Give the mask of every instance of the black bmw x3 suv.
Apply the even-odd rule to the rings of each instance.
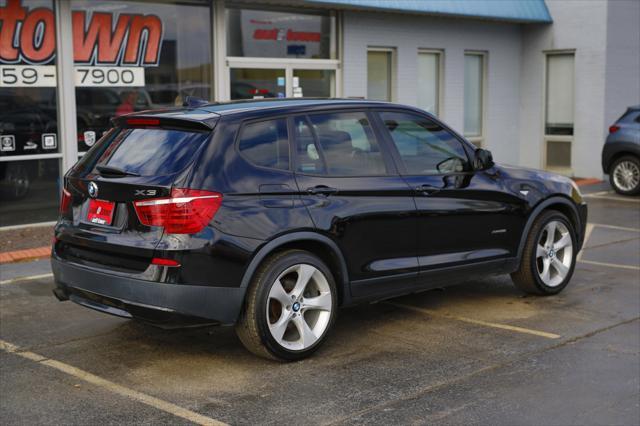
[[[157,323],[193,321],[234,325],[241,340],[249,350],[261,356],[292,361],[309,355],[326,339],[339,307],[422,291],[483,274],[510,273],[515,284],[525,292],[543,295],[557,294],[569,283],[584,236],[588,208],[572,180],[551,173],[495,165],[488,150],[478,149],[434,117],[418,109],[389,103],[354,100],[314,100],[307,99],[233,102],[136,113],[114,119],[114,126],[66,175],[52,252],[56,297],[107,313]]]

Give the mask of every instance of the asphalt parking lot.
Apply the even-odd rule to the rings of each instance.
[[[570,287],[557,297],[523,297],[506,276],[471,280],[463,285],[342,310],[330,340],[313,358],[292,364],[281,364],[256,358],[244,350],[231,328],[199,328],[184,330],[162,330],[101,314],[54,298],[46,261],[1,266],[0,301],[0,424],[100,424],[111,423],[178,424],[222,422],[232,424],[379,424],[402,423],[437,424],[601,424],[636,425],[640,423],[640,198],[623,198],[604,190],[587,196],[590,206],[588,237]],[[31,274],[41,278],[18,279]]]

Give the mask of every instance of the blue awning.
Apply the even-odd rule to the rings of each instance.
[[[346,8],[369,9],[383,11],[463,17],[489,19],[514,22],[529,23],[551,23],[552,20],[544,0],[305,0],[305,3],[332,6],[338,8]]]

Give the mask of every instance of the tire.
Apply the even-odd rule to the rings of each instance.
[[[517,287],[526,293],[540,295],[554,295],[562,291],[568,284],[573,274],[575,268],[577,252],[577,239],[574,227],[565,215],[555,210],[548,210],[541,213],[534,223],[527,237],[519,269],[511,275],[512,280]],[[553,245],[548,238],[553,231]]]
[[[335,281],[328,267],[316,256],[308,252],[300,250],[288,250],[273,255],[263,262],[256,272],[247,291],[244,307],[235,329],[238,336],[245,347],[254,354],[265,358],[284,361],[295,361],[309,356],[320,347],[325,340],[335,320],[337,307],[337,295]]]
[[[622,195],[635,195],[640,194],[640,159],[634,156],[626,155],[616,160],[611,167],[609,177],[610,183],[616,192]]]

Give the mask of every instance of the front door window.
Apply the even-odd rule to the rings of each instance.
[[[384,112],[380,114],[385,125],[403,162],[408,174],[413,175],[434,175],[463,172],[469,169],[469,161],[461,142],[439,124],[424,117],[404,113]]]

